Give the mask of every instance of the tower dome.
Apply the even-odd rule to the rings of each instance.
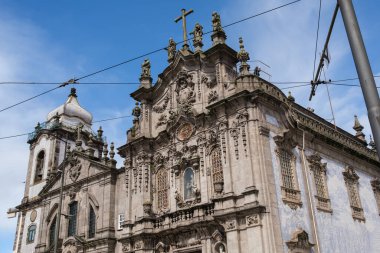
[[[81,122],[90,126],[93,118],[92,114],[80,106],[80,105],[77,99],[76,90],[75,88],[71,88],[71,91],[66,102],[52,111],[48,114],[47,119],[49,122],[56,115],[60,116],[60,117],[63,122],[75,124],[76,123]]]

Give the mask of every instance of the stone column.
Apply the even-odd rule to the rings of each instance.
[[[247,241],[246,252],[254,253],[258,253],[267,252],[264,247],[264,240],[262,230],[261,219],[260,214],[254,214],[246,216],[246,222],[247,230],[246,228],[247,237]]]
[[[268,252],[283,252],[279,213],[276,192],[276,186],[274,181],[274,177],[270,141],[270,130],[266,126],[258,124],[258,131],[257,142],[258,152],[257,161],[258,167],[255,171],[256,177],[256,185],[259,190],[259,202],[265,205],[267,214],[262,217],[262,228],[264,240],[264,248],[268,250]]]
[[[224,225],[226,233],[227,247],[228,248],[227,252],[230,253],[241,253],[240,248],[240,231],[238,231],[237,226],[237,221],[233,219],[233,220],[226,221],[225,225]]]

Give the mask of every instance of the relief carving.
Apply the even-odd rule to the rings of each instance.
[[[79,159],[77,158],[73,159],[70,159],[70,166],[71,166],[69,170],[69,176],[72,181],[75,182],[78,178],[81,172],[82,165]]]
[[[177,103],[183,107],[186,106],[191,106],[196,100],[194,89],[195,84],[192,80],[193,76],[184,71],[180,71],[177,78],[176,84],[176,88],[175,90],[177,94]]]
[[[254,214],[252,215],[246,216],[246,222],[247,226],[255,226],[260,225],[260,215],[258,214]]]
[[[208,104],[209,104],[213,102],[218,100],[218,94],[216,90],[212,90],[214,91],[210,91],[208,95]]]
[[[170,99],[168,94],[163,100],[163,103],[161,105],[157,105],[153,106],[153,111],[157,113],[161,113],[165,111],[167,107],[169,101]]]
[[[204,85],[206,85],[206,87],[210,89],[216,86],[217,84],[216,78],[214,77],[211,79],[210,79],[205,75],[203,75],[201,79],[201,83]]]
[[[231,230],[236,228],[236,221],[234,220],[230,220],[225,222],[225,226],[226,230]]]

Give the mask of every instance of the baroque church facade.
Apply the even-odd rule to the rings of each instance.
[[[237,52],[226,44],[226,37],[218,13],[213,13],[212,47],[204,51],[202,26],[197,24],[192,32],[194,53],[185,42],[180,50],[171,38],[168,47],[168,64],[153,86],[149,59],[143,62],[139,88],[130,95],[137,101],[133,113],[133,127],[127,131],[127,142],[116,149],[113,143],[106,144],[101,127],[95,132],[91,129],[92,115],[80,106],[73,88],[66,102],[48,114],[46,123],[38,124],[33,134],[29,135],[30,153],[24,197],[18,207],[18,220],[14,248],[14,253],[53,252],[57,236],[58,252],[148,253],[159,252],[182,253],[212,253],[353,252],[377,252],[380,247],[380,163],[372,144],[368,148],[360,123],[355,119],[356,136],[349,134],[296,103],[291,95],[287,96],[275,85],[261,78],[258,67],[252,74],[248,63],[249,57],[240,38],[240,48]],[[118,166],[115,159],[116,152],[124,159],[123,165]]]

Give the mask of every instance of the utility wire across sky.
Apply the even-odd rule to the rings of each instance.
[[[124,61],[119,63],[96,71],[82,76],[78,78],[73,78],[66,82],[60,83],[60,85],[52,89],[45,91],[30,98],[26,99],[4,108],[0,109],[0,112],[2,112],[24,103],[28,101],[32,100],[38,97],[51,92],[57,89],[65,86],[68,84],[78,84],[78,81],[103,72],[117,67],[136,60],[161,51],[166,49],[168,47],[163,47],[138,56]],[[267,10],[253,15],[243,19],[233,22],[221,27],[226,28],[248,20],[274,11],[294,4],[303,0],[296,0]],[[175,44],[181,44],[191,40],[194,37],[190,37],[189,39],[181,41]],[[205,35],[213,32],[214,31],[210,31],[203,33]]]
[[[98,123],[116,120],[126,118],[133,117],[133,115],[124,115],[120,116],[98,120],[92,122],[93,124]],[[29,132],[27,133],[19,134],[6,136],[0,137],[0,140],[10,139],[13,138],[25,136],[30,134],[33,132]],[[301,84],[287,87],[281,88],[279,89],[284,90],[290,89],[303,87],[308,86],[310,86],[310,83],[304,83],[306,84]],[[356,87],[360,87],[360,85],[358,84],[354,84],[336,83],[329,83],[327,84],[341,86]],[[203,104],[201,103],[195,103],[198,104]],[[380,87],[376,87],[379,88],[380,90]]]

